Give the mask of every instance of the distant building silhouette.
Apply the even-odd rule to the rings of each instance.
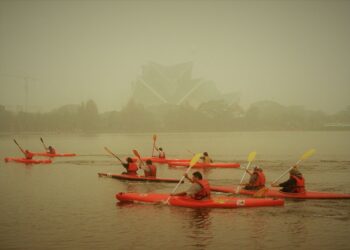
[[[215,86],[214,82],[202,79],[196,79],[192,77],[193,62],[183,63],[171,66],[165,66],[153,62],[142,67],[142,74],[136,81],[132,83],[133,91],[131,98],[136,102],[143,104],[145,107],[156,106],[164,104],[173,105],[180,105],[184,103],[188,104],[194,107],[198,107],[202,103],[214,100],[218,100],[222,99],[231,104],[239,101],[239,97],[237,93],[230,93],[223,95]]]

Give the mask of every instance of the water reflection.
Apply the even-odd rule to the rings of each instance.
[[[182,222],[182,228],[185,233],[186,231],[186,237],[188,240],[187,247],[191,247],[191,249],[206,249],[211,243],[214,236],[212,228],[212,218],[210,214],[211,209],[202,209],[180,208],[171,208],[171,214],[179,218]]]

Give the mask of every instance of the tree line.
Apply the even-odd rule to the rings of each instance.
[[[65,105],[48,113],[37,113],[13,112],[6,110],[4,106],[0,105],[0,132],[145,132],[212,131],[242,131],[273,130],[350,130],[350,105],[340,112],[331,115],[320,111],[312,111],[300,106],[284,106],[278,103],[270,101],[262,101],[254,103],[245,111],[239,104],[229,104],[223,100],[219,100],[206,102],[195,108],[185,103],[180,106],[168,104],[146,108],[141,104],[131,100],[119,111],[113,111],[100,113],[96,104],[92,99],[79,105]]]

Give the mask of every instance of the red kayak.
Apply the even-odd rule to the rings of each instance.
[[[206,163],[198,162],[192,167],[195,168],[239,168],[241,164],[237,163]],[[190,163],[186,162],[169,162],[168,165],[170,167],[188,167]]]
[[[279,191],[279,188],[269,188],[264,194],[264,196],[269,197],[283,198],[304,199],[350,199],[350,194],[333,193],[325,192],[307,191],[304,193],[288,193]],[[223,186],[211,186],[210,189],[215,192],[232,193],[236,194],[236,188],[235,186],[231,187]],[[247,190],[243,188],[241,188],[239,193],[241,194],[248,195],[253,195],[258,191],[254,190]]]
[[[38,159],[40,160],[21,158],[15,158],[7,157],[3,160],[5,160],[5,162],[14,162],[30,164],[37,164],[44,163],[46,164],[51,163],[53,162],[49,159]]]
[[[177,183],[181,180],[178,179],[166,178],[164,178],[151,177],[139,176],[132,175],[118,174],[102,173],[98,173],[98,174],[101,178],[102,176],[109,177],[121,180],[136,181],[155,182],[164,182],[173,183]],[[182,183],[184,182],[183,180]]]
[[[53,154],[45,152],[36,152],[38,153],[33,153],[33,155],[39,156],[54,157],[72,157],[77,155],[73,153],[57,153]]]
[[[169,205],[182,207],[197,208],[230,208],[249,207],[272,206],[280,206],[284,205],[284,200],[280,199],[258,198],[241,198],[222,196],[212,197],[211,199],[201,200],[196,200],[186,196],[170,196]],[[117,199],[122,202],[130,202],[153,203],[158,203],[165,202],[168,198],[170,194],[148,193],[117,193],[116,196]]]
[[[158,163],[165,164],[171,162],[190,162],[191,159],[175,159],[167,158],[151,157],[141,157],[142,162],[143,161],[150,160],[154,163]],[[134,157],[135,158],[131,158],[135,161],[136,161],[139,159]]]

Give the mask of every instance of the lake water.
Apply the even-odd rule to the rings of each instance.
[[[242,208],[238,209],[196,209],[151,205],[134,204],[118,205],[114,195],[118,192],[134,191],[141,192],[170,192],[176,184],[163,184],[131,183],[97,176],[97,172],[120,173],[124,170],[116,159],[107,155],[103,148],[107,146],[120,157],[132,156],[131,149],[137,149],[141,155],[148,156],[152,153],[152,134],[109,134],[87,135],[65,134],[0,135],[0,155],[2,159],[7,156],[20,157],[21,153],[13,142],[14,137],[22,147],[35,151],[44,151],[39,137],[44,137],[46,144],[54,146],[60,153],[76,153],[81,156],[69,158],[55,158],[53,164],[41,165],[29,165],[1,162],[0,167],[0,249],[214,249],[350,249],[348,236],[350,232],[350,200],[308,200],[304,201],[286,200],[285,207]],[[253,165],[258,164],[264,168],[268,184],[298,160],[304,152],[312,148],[317,149],[316,154],[302,163],[300,168],[306,179],[308,190],[350,193],[350,132],[234,132],[230,133],[158,133],[157,145],[163,147],[169,157],[188,158],[192,156],[188,150],[195,152],[208,151],[215,161],[238,161],[245,167],[248,154],[252,151],[256,151],[257,155]],[[204,173],[211,184],[222,185],[237,184],[242,176],[242,169],[213,169]],[[180,178],[185,169],[170,169],[165,165],[159,165],[158,172],[159,177]],[[185,190],[190,186],[187,182],[180,187],[178,191]]]

